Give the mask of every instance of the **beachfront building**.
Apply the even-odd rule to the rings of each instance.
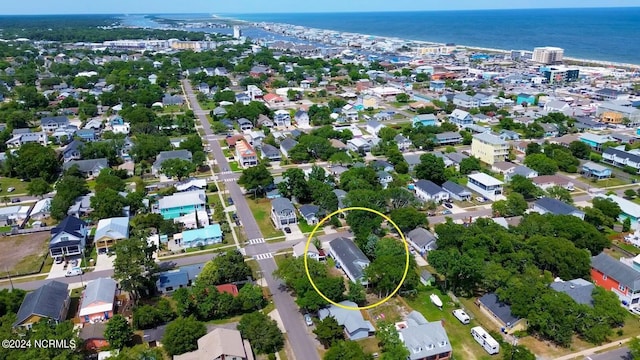
[[[564,49],[556,47],[536,47],[533,52],[533,56],[532,60],[537,63],[549,65],[552,64],[561,63],[563,59]]]
[[[501,139],[501,138],[490,133],[481,133],[473,136],[471,147],[471,154],[486,164],[492,165],[497,162],[501,162],[505,161],[509,153],[509,146],[507,142]]]
[[[503,193],[503,182],[484,173],[476,173],[474,174],[468,174],[468,180],[467,187],[472,190],[480,194],[484,197],[488,199],[493,201],[497,200],[499,196]]]

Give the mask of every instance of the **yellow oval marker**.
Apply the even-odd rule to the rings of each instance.
[[[409,269],[409,258],[410,254],[408,244],[403,233],[395,223],[389,217],[378,211],[369,208],[361,207],[348,207],[350,208],[339,209],[325,217],[318,223],[310,234],[306,242],[304,253],[304,262],[305,272],[312,286],[321,297],[330,303],[338,307],[349,310],[364,310],[373,308],[383,304],[389,300],[398,292],[405,280]],[[320,291],[314,282],[310,274],[308,266],[308,256],[306,256],[312,239],[319,227],[334,216],[349,211],[353,211],[357,210],[370,212],[380,216],[394,226],[394,227],[400,235],[403,242],[406,254],[406,257],[404,273],[400,282],[397,286],[387,297],[376,303],[362,307],[355,307],[347,306],[337,303],[326,296]]]

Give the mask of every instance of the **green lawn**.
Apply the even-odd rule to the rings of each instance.
[[[473,338],[470,333],[471,328],[479,325],[475,319],[472,319],[471,323],[467,325],[463,325],[453,316],[452,311],[460,307],[453,303],[450,298],[438,290],[433,289],[420,291],[417,296],[410,298],[403,298],[409,306],[423,314],[428,321],[442,321],[452,346],[454,355],[457,359],[491,359],[491,356],[487,354],[484,350]],[[430,302],[429,295],[435,292],[444,303],[442,311]],[[467,309],[468,312],[474,309]]]
[[[298,223],[298,225],[303,234],[306,234],[312,232],[316,225],[309,225],[306,221],[305,219],[300,219]],[[318,232],[322,231],[322,227],[320,227],[318,231]]]
[[[231,171],[237,172],[242,170],[236,161],[230,161],[229,164]]]
[[[208,245],[203,247],[198,247],[188,248],[186,249],[186,253],[190,253],[198,251],[211,250],[226,246],[228,245],[226,240],[226,233],[225,236],[225,240],[222,242],[224,243]]]
[[[226,148],[224,150],[223,148],[223,152],[224,156],[228,158],[229,157],[233,156],[233,152],[230,149]]]
[[[270,238],[275,237],[284,236],[283,232],[274,228],[270,218],[271,205],[269,199],[257,199],[257,201],[249,198],[247,202],[257,223],[264,238]]]
[[[628,184],[628,182],[619,178],[608,178],[610,179],[600,180],[596,182],[595,183],[587,180],[584,182],[586,182],[592,186],[601,188],[605,188],[607,187],[624,185]]]
[[[1,191],[0,194],[3,196],[8,196],[20,194],[26,194],[27,192],[26,187],[27,189],[28,182],[23,182],[19,180],[21,179],[14,178],[0,177],[0,187]],[[10,193],[6,190],[11,187],[16,189]]]

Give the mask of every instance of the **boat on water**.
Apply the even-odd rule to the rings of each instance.
[[[430,297],[431,302],[435,305],[440,308],[444,305],[443,304],[440,298],[435,294],[431,294]]]

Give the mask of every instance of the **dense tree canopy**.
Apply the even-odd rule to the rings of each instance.
[[[260,312],[254,312],[243,316],[238,324],[238,328],[243,338],[249,340],[254,351],[258,354],[272,354],[281,350],[284,346],[284,337],[278,327],[277,323],[266,315]]]

